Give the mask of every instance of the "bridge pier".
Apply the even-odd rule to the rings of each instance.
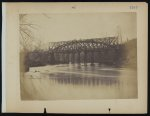
[[[62,62],[64,65],[65,61],[65,54],[63,53],[61,53],[62,55],[61,54],[62,58]]]
[[[69,53],[66,53],[65,56],[65,63],[69,64]]]
[[[59,57],[60,55],[59,60],[60,64],[61,64],[63,60],[62,59],[62,55],[63,54],[59,53]]]
[[[91,57],[90,55],[91,59],[91,66],[95,65],[94,64],[94,51],[91,51]]]
[[[100,50],[99,53],[99,65],[105,64],[106,62],[106,57],[105,53],[106,55],[106,50],[104,48]]]
[[[55,64],[56,63],[54,53],[55,52],[51,52],[50,55],[50,64]]]
[[[84,51],[84,65],[87,66],[87,51]]]
[[[77,63],[80,64],[80,52],[77,52]]]
[[[74,64],[75,62],[75,53],[72,53],[71,56],[71,63]]]
[[[103,62],[103,53],[101,49],[98,54],[99,60],[99,64],[100,66]]]
[[[60,53],[56,53],[56,63],[59,64],[60,62]]]
[[[111,59],[107,56],[109,56],[109,51],[107,47],[104,51],[103,55],[104,55],[104,62],[107,66],[109,63],[109,59]],[[104,53],[105,53],[106,54],[104,54]]]

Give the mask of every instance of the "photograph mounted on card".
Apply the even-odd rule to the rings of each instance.
[[[3,63],[3,70],[5,70],[5,74],[3,74],[3,112],[42,112],[45,107],[49,113],[147,113],[147,20],[147,3],[86,3],[3,3],[3,15],[5,19],[3,23],[3,51],[3,61],[5,58],[5,63]]]

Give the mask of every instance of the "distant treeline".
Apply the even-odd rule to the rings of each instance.
[[[29,67],[33,67],[49,65],[60,64],[65,64],[70,62],[73,63],[97,63],[107,65],[123,67],[127,67],[136,68],[137,64],[137,41],[136,39],[132,39],[118,46],[117,50],[111,49],[103,49],[101,53],[97,51],[92,51],[87,53],[86,58],[85,60],[85,57],[84,52],[81,52],[80,55],[80,60],[77,52],[73,54],[71,52],[70,54],[60,53],[53,53],[53,54],[48,50],[37,50],[25,52],[20,52],[20,64],[21,70],[22,72],[30,70],[29,69]]]

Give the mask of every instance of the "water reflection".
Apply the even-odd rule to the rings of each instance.
[[[54,74],[49,74],[50,78],[48,79],[56,81],[61,84],[71,84],[82,85],[80,84],[84,85],[82,84],[89,85],[98,85],[100,84],[103,85],[101,84],[110,85],[119,83],[118,77],[87,77],[83,75],[78,75],[68,74],[70,75],[64,74],[55,74],[55,76],[57,77],[52,77]]]
[[[101,84],[102,85],[108,85],[119,84],[119,80],[118,78],[120,74],[120,71],[113,69],[112,68],[108,70],[107,68],[107,70],[99,66],[95,66],[88,65],[90,66],[78,65],[68,65],[67,67],[63,67],[63,68],[60,66],[57,67],[57,71],[56,72],[52,72],[48,73],[48,75],[49,79],[56,82],[60,84],[65,84],[82,85],[88,85],[97,86]]]
[[[137,71],[135,70],[130,69],[126,68],[122,68],[108,67],[95,65],[93,66],[89,65],[85,66],[81,64],[80,66],[76,65],[54,65],[39,67],[30,68],[30,71],[24,74],[25,78],[21,78],[21,95],[22,99],[39,99],[37,100],[46,99],[95,99],[106,98],[104,99],[113,98],[136,98],[137,96]]]

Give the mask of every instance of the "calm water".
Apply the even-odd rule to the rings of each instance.
[[[24,74],[21,78],[21,98],[24,100],[67,100],[92,99],[108,99],[137,98],[137,73],[135,69],[121,68],[108,67],[104,66],[100,66],[96,63],[93,67],[89,64],[86,66],[82,65],[84,64],[79,65],[75,64],[76,65],[69,64],[67,65],[58,65],[38,67],[34,67],[30,68],[30,71]]]

